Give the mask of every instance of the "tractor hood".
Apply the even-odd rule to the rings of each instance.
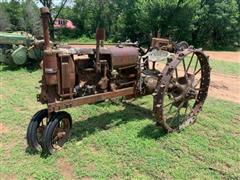
[[[25,32],[15,32],[11,33],[5,32],[0,32],[0,44],[7,44],[24,45],[30,45],[31,43],[34,39],[32,35]]]

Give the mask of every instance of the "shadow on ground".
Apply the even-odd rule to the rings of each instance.
[[[114,112],[110,112],[104,113],[98,116],[94,116],[82,121],[78,121],[73,123],[72,134],[70,138],[70,139],[74,139],[78,141],[82,140],[82,139],[91,135],[98,131],[102,131],[128,123],[132,121],[140,121],[148,119],[153,120],[152,111],[148,109],[132,104],[128,103],[123,105],[126,107],[122,110]],[[142,128],[139,132],[138,135],[139,138],[158,139],[167,134],[165,132],[162,128],[156,126],[154,122],[151,122],[151,123]],[[31,150],[28,146],[25,151],[27,153],[30,155],[35,155],[40,154],[42,158],[48,158],[49,154],[45,154],[44,152]]]
[[[90,135],[95,133],[97,131],[101,131],[110,129],[110,128],[118,126],[133,121],[141,121],[146,119],[152,119],[153,121],[152,111],[136,105],[132,104],[125,104],[125,109],[120,111],[104,113],[98,116],[94,116],[82,121],[78,121],[74,123],[73,124],[72,134],[71,139],[75,139],[78,141]],[[153,124],[150,124],[145,127],[139,132],[138,137],[149,138],[157,139],[164,135],[165,135],[165,131],[161,128],[156,126],[154,122],[151,123]]]
[[[23,65],[18,66],[16,65],[9,65],[1,63],[0,63],[2,67],[1,70],[2,71],[17,71],[21,69],[25,69],[29,72],[33,72],[38,70],[40,69],[40,65],[38,64],[41,62],[33,62]]]

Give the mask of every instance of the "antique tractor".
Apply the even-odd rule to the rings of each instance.
[[[47,104],[47,109],[40,110],[32,118],[28,127],[27,136],[28,145],[33,149],[37,149],[41,146],[45,153],[52,153],[63,145],[68,140],[72,126],[72,120],[70,114],[60,110],[85,104],[90,104],[120,97],[124,97],[129,99],[152,94],[153,98],[153,112],[157,126],[161,127],[168,132],[178,131],[191,124],[196,121],[196,117],[201,110],[208,93],[210,78],[210,68],[208,59],[201,49],[195,49],[192,47],[176,49],[172,48],[168,51],[164,50],[166,46],[160,42],[154,42],[151,47],[147,51],[135,43],[126,46],[122,43],[116,47],[100,47],[101,41],[103,41],[105,36],[103,28],[99,27],[96,32],[96,48],[70,48],[66,49],[58,48],[52,48],[49,42],[48,22],[49,12],[45,7],[41,9],[41,14],[43,25],[45,45],[43,64],[43,74],[41,82],[41,92],[37,97],[38,101],[43,104]]]
[[[13,32],[15,33],[0,32],[0,62],[2,62],[9,65],[22,65],[26,63],[31,59],[32,60],[41,60],[41,59],[43,55],[43,41],[36,40],[33,36],[28,33],[24,32]]]

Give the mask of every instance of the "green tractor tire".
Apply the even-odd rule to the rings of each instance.
[[[29,48],[28,51],[28,58],[36,60],[41,60],[43,56],[43,50],[42,50],[38,48],[32,47],[33,48]]]
[[[24,65],[22,64],[26,63],[27,59],[27,48],[24,46],[19,46],[11,55],[12,59],[14,63],[14,64],[19,65]]]

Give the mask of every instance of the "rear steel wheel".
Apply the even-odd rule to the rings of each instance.
[[[196,121],[196,116],[201,110],[208,93],[208,90],[210,82],[210,68],[209,64],[208,59],[205,55],[201,50],[187,49],[177,53],[172,59],[166,66],[163,70],[162,76],[159,78],[154,98],[154,107],[153,107],[156,120],[158,125],[162,126],[167,132],[171,132],[180,130]]]
[[[52,154],[57,150],[61,149],[61,148],[68,139],[70,135],[72,125],[72,121],[71,117],[67,112],[61,111],[62,112],[58,112],[53,116],[52,116],[49,123],[44,132],[43,137],[43,152],[47,154]]]
[[[32,117],[32,118],[28,126],[27,133],[27,142],[29,147],[33,150],[38,150],[40,146],[42,143],[43,132],[46,126],[47,126],[48,120],[48,111],[47,109],[43,109],[39,111]]]

